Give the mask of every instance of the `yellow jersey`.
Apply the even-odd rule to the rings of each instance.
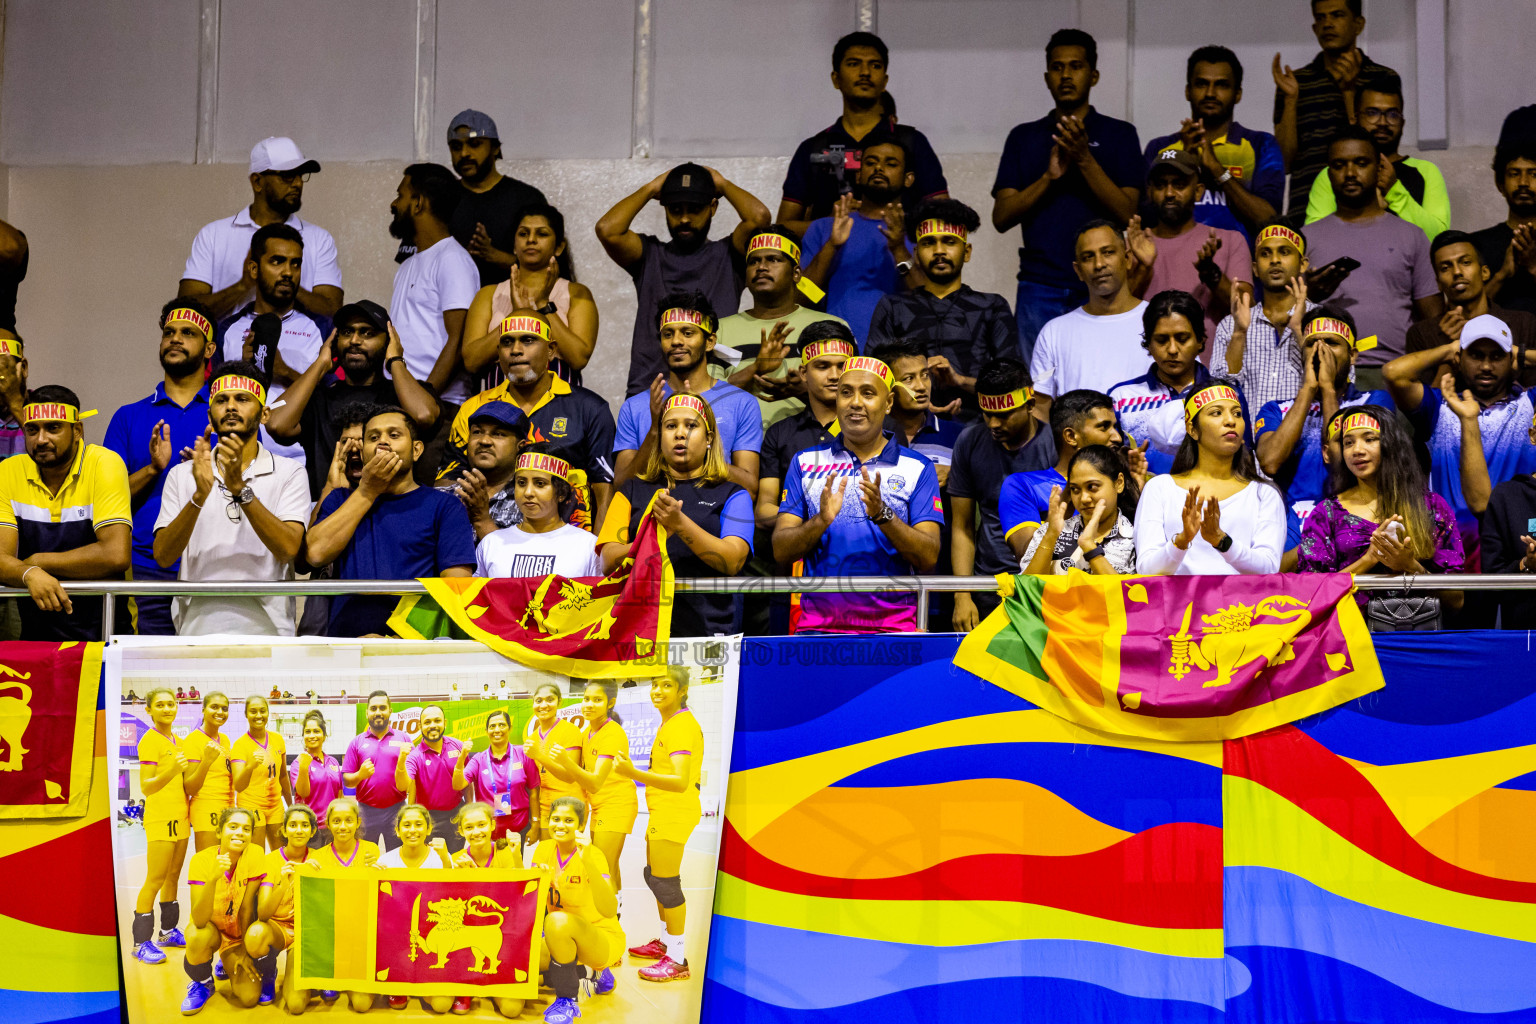
[[[453,867],[457,869],[492,868],[523,868],[518,849],[509,844],[506,848],[494,847],[489,863],[483,864],[477,862],[466,846],[452,856]]]
[[[186,820],[187,803],[182,772],[177,771],[164,786],[154,793],[145,792],[144,821]],[[174,737],[169,738],[153,728],[140,739],[137,752],[140,769],[140,784],[157,776],[167,763],[175,760],[178,744]]]
[[[258,843],[253,842],[245,848],[240,859],[229,873],[222,871],[217,864],[219,846],[209,847],[193,855],[188,870],[188,884],[192,889],[192,898],[195,903],[201,886],[214,885],[215,891],[211,921],[223,935],[230,939],[243,939],[245,928],[250,922],[241,920],[241,911],[252,887],[260,884],[264,877],[266,868],[266,857]]]
[[[559,718],[547,733],[540,733],[538,719],[531,717],[525,728],[523,743],[524,750],[537,762],[536,754],[542,757],[552,744],[578,751],[582,741],[581,732],[568,720]],[[546,804],[554,797],[566,795],[581,796],[580,787],[576,783],[562,781],[541,764],[539,770],[539,785],[541,792],[541,803]]]
[[[378,860],[379,852],[377,844],[371,841],[359,840],[350,858],[343,859],[335,852],[334,844],[328,844],[311,854],[311,858],[321,870],[355,867],[363,867]]]
[[[286,775],[287,767],[285,742],[281,734],[269,729],[264,743],[259,743],[246,733],[233,743],[229,759],[232,771],[236,773],[250,760],[255,750],[264,749],[267,755],[266,764],[253,771],[245,789],[237,795],[237,806],[271,812],[281,805],[281,781]]]
[[[628,755],[629,741],[626,733],[618,722],[609,717],[595,733],[589,728],[584,731],[581,738],[582,766],[588,772],[596,772],[600,761],[604,759],[612,760],[619,754]],[[612,803],[620,806],[627,802],[638,804],[634,782],[619,775],[617,771],[611,771],[599,789],[586,797],[592,808]]]
[[[649,771],[654,774],[674,775],[672,756],[678,754],[690,754],[687,783],[683,791],[675,793],[648,786],[645,790],[648,810],[699,808],[699,784],[704,746],[702,729],[690,709],[682,708],[660,726],[655,736],[651,750]]]
[[[266,855],[263,870],[263,878],[260,884],[261,889],[273,888],[282,884],[282,870],[289,861],[285,847],[281,847]],[[269,919],[284,926],[291,932],[294,924],[294,900],[295,888],[291,883],[288,891],[283,897]],[[320,851],[306,849],[304,858],[295,864],[302,864],[314,860]]]
[[[217,734],[217,741],[223,753],[208,770],[200,787],[190,798],[192,804],[207,805],[220,809],[233,805],[235,800],[229,763],[231,744],[227,736],[221,732]],[[211,738],[199,728],[191,731],[180,743],[180,749],[187,759],[189,769],[193,769],[200,764]]]

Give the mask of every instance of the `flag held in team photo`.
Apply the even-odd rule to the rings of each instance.
[[[537,996],[538,956],[548,882],[539,872],[519,868],[478,871],[475,878],[439,880],[412,870],[361,870],[328,875],[297,875],[294,952],[299,987],[338,990],[364,989],[390,995],[463,995],[468,988],[478,995],[525,999]]]
[[[0,645],[0,819],[71,818],[85,814],[88,803],[95,742],[95,720],[103,651],[102,643],[14,641]]]
[[[606,577],[573,579],[557,575],[523,578],[461,578],[421,579],[428,593],[403,597],[388,623],[400,637],[411,639],[460,638],[478,640],[499,653],[530,667],[585,678],[622,678],[648,676],[667,663],[675,572],[666,553],[667,534],[648,509],[624,560]]]
[[[1328,710],[1385,685],[1349,574],[1200,577],[1196,576],[1102,577],[1074,570],[1066,576],[998,576],[1005,600],[958,648],[955,664],[1077,724],[1109,733],[1173,741],[1202,741],[1239,738]]]

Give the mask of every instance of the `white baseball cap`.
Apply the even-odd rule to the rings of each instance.
[[[269,171],[311,173],[318,172],[321,168],[317,161],[306,159],[292,139],[285,137],[269,137],[260,141],[253,147],[250,157],[250,173],[260,173]]]
[[[1513,348],[1512,332],[1504,320],[1491,314],[1482,314],[1472,318],[1463,326],[1459,341],[1463,350],[1478,340],[1490,340],[1507,352],[1511,352]]]

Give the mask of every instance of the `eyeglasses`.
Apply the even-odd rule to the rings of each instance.
[[[278,178],[286,184],[301,183],[307,183],[313,177],[311,172],[298,173],[292,172],[269,171],[268,173]]]
[[[1404,115],[1400,110],[1392,109],[1384,110],[1377,108],[1366,108],[1361,110],[1359,116],[1361,121],[1383,121],[1391,125],[1401,125],[1404,121]]]

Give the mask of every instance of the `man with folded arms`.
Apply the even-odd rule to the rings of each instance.
[[[293,563],[302,542],[310,504],[305,468],[296,460],[273,454],[260,444],[259,428],[266,418],[267,377],[251,363],[238,361],[225,364],[210,386],[209,419],[217,440],[198,438],[191,459],[176,466],[167,475],[154,537],[154,556],[163,568],[179,563],[178,579],[186,581],[281,581],[293,578]],[[240,634],[292,636],[295,632],[294,598],[217,596],[173,598],[172,614],[178,635]]]

